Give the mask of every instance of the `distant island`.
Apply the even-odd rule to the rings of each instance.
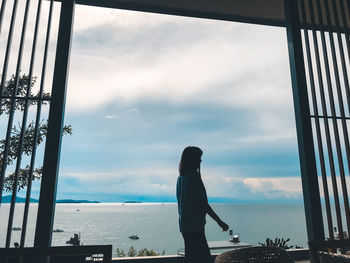
[[[10,195],[6,195],[8,196],[3,196],[2,199],[2,203],[11,203],[11,200],[12,196]],[[16,199],[16,203],[25,203],[25,201],[26,199],[22,197],[18,197],[17,195]],[[38,203],[38,200],[33,198],[30,198],[30,202],[34,203]]]
[[[60,200],[56,200],[56,203],[101,203],[98,201],[94,201],[84,200],[80,200],[66,199],[62,199]]]
[[[60,200],[56,200],[56,203],[101,203],[98,201],[80,200],[68,199],[62,199]],[[2,197],[2,203],[11,203],[11,195],[7,195]],[[25,198],[16,196],[16,203],[25,203]],[[38,203],[39,201],[38,199],[30,198],[30,202],[33,203]]]
[[[143,203],[139,201],[124,201],[126,202],[122,202],[125,203]]]

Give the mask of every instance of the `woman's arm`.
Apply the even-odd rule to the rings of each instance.
[[[222,229],[223,231],[227,231],[229,228],[229,226],[221,220],[217,214],[215,213],[207,201],[204,206],[205,212],[211,217],[215,220]]]

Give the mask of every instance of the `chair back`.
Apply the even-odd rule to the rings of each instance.
[[[291,258],[286,250],[278,247],[260,246],[256,246],[254,247],[242,248],[226,252],[221,254],[216,257],[215,263],[294,263],[293,259]]]
[[[344,255],[327,252],[326,252],[321,251],[317,252],[320,262],[321,263],[350,263],[350,257]]]
[[[309,242],[310,258],[314,261],[318,262],[318,258],[321,262],[344,262],[341,260],[349,260],[346,262],[350,262],[350,258],[343,258],[339,255],[337,255],[333,253],[323,253],[326,252],[331,251],[336,252],[337,250],[343,253],[350,251],[350,239],[344,239],[342,240],[331,240],[319,241]]]

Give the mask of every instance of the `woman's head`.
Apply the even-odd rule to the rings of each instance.
[[[197,147],[193,146],[188,146],[183,150],[179,166],[179,173],[181,174],[186,171],[192,171],[197,170],[200,166],[201,161],[201,157],[203,153],[201,149]]]

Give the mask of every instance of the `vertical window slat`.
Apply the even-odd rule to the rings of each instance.
[[[4,13],[6,6],[7,0],[3,0],[0,9],[1,7],[0,12],[0,34],[1,36],[1,31],[3,23],[3,19],[4,15],[5,11]]]
[[[26,97],[26,101],[24,110],[22,127],[21,134],[21,143],[23,143],[24,136],[26,131],[27,123],[27,116],[29,107],[28,102],[29,104],[29,97],[31,93],[31,82],[32,84],[34,66],[36,51],[38,33],[39,29],[41,10],[42,4],[42,0],[39,0],[36,13],[36,18],[34,34],[32,47],[30,63],[28,79]],[[21,235],[20,246],[24,247],[27,225],[30,199],[32,183],[33,175],[33,169],[30,169],[28,175],[27,187],[25,203],[23,218]],[[34,138],[32,143],[35,145],[37,140],[38,139]],[[32,152],[32,157],[35,153],[36,148]],[[40,103],[40,100],[37,101]]]
[[[333,118],[333,124],[336,123],[336,114],[333,95],[331,78],[330,71],[326,41],[325,34],[325,30],[324,28],[321,4],[320,0],[317,0],[317,11],[320,23],[320,31],[323,55],[327,82],[329,102],[331,110],[332,120]],[[335,205],[336,213],[337,224],[341,239],[342,239],[343,235],[343,226],[342,224],[339,198],[334,161],[333,154],[330,131],[328,128],[328,134],[326,129],[326,133],[328,153],[329,162],[331,173],[331,177],[333,193]],[[333,126],[334,130],[337,131],[337,126]],[[328,126],[328,121],[323,122]]]
[[[336,54],[335,39],[334,41],[333,31],[329,31],[328,33],[331,49],[331,55],[333,64],[333,68],[337,93],[339,108],[341,116],[341,121],[344,135],[345,143],[347,143],[347,153],[349,153],[349,143],[346,124],[345,119],[345,114],[340,81],[338,62]],[[346,220],[347,228],[350,229],[350,212],[348,196],[346,182],[345,178],[344,165],[342,151],[339,136],[338,124],[336,120],[337,119],[333,119],[334,134],[335,138],[337,152],[338,166],[339,170],[342,189]],[[332,21],[331,20],[330,8],[328,0],[324,0],[326,15],[327,24],[331,25]],[[336,7],[333,6],[334,20],[336,27],[339,26],[337,11]],[[341,235],[339,236],[342,240],[342,233],[338,233]],[[335,3],[333,0],[331,2]]]
[[[329,194],[325,164],[324,157],[322,138],[320,127],[319,120],[315,115],[316,126],[318,141],[319,154],[321,169],[322,182],[325,199],[326,213],[328,226],[329,238],[334,239],[333,225],[331,213]],[[312,0],[309,0],[309,6],[310,16],[314,47],[316,63],[319,88],[320,96],[321,98],[322,112],[324,116],[327,116],[327,110],[326,106],[325,99],[322,76],[318,44],[317,40],[317,36],[315,28],[315,22],[313,6]],[[327,137],[326,139],[328,146],[330,141],[328,121],[326,117],[324,120],[325,129]],[[305,3],[302,4],[302,8],[305,30],[308,30],[307,25],[306,15],[305,8],[306,1],[301,1]],[[312,66],[310,46],[307,42],[307,47],[310,67]],[[315,86],[312,82],[313,98],[314,103],[317,107],[316,97]],[[305,33],[307,41],[309,41],[308,35]],[[309,74],[311,75],[314,73],[310,70]]]
[[[6,242],[5,246],[8,247],[10,246],[11,237],[13,221],[16,199],[18,182],[18,178],[21,162],[23,143],[23,137],[17,147],[16,152],[17,150],[16,167],[15,174],[12,189],[12,193],[10,210],[9,215]],[[15,77],[15,83],[12,94],[14,98],[17,94],[19,83],[20,74],[22,63],[23,51],[25,42],[27,26],[29,10],[31,1],[27,0],[26,3],[21,35],[17,61]],[[6,137],[6,140],[10,139],[14,116],[15,110],[16,99],[13,99],[11,105],[10,113],[9,117],[8,126],[11,130],[8,130],[9,132]]]

